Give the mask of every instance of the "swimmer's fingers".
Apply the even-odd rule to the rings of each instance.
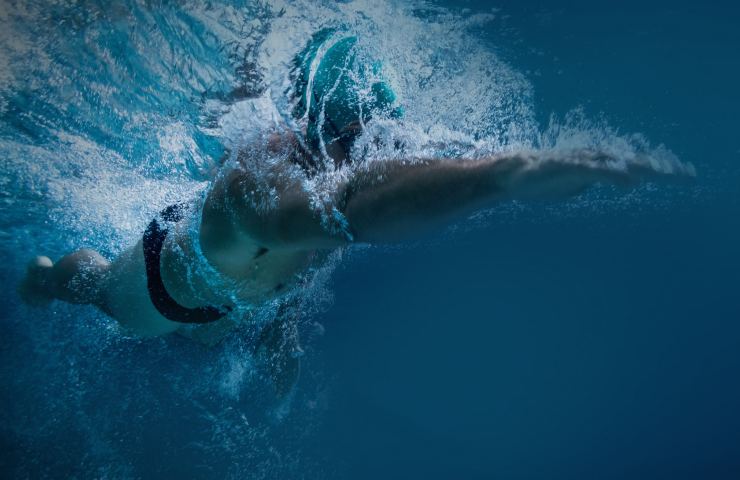
[[[672,177],[696,177],[696,172],[693,164],[681,162],[677,157],[667,150],[659,148],[651,152],[636,153],[632,152],[623,153],[589,149],[583,149],[572,151],[571,155],[574,161],[594,169],[610,171],[616,174],[622,174],[635,179],[643,178]],[[567,151],[562,154],[567,158],[569,154]]]
[[[500,189],[511,197],[519,199],[561,197],[577,194],[597,183],[606,183],[622,186],[632,186],[642,181],[663,178],[687,178],[695,176],[695,170],[691,164],[684,164],[671,155],[661,152],[657,154],[633,154],[621,156],[610,152],[587,149],[568,150],[558,149],[526,152],[495,158],[495,171]]]

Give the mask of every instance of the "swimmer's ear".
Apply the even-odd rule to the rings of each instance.
[[[340,132],[340,136],[345,137],[347,136],[352,137],[356,136],[362,133],[362,124],[358,121],[353,121],[342,128]]]
[[[36,256],[27,266],[25,277],[18,286],[17,291],[23,301],[28,305],[35,307],[47,307],[54,299],[48,280],[53,264],[50,258],[45,256]]]

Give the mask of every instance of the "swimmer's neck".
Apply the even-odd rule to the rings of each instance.
[[[335,168],[339,168],[350,160],[349,146],[340,141],[334,141],[319,147],[305,146],[300,142],[297,135],[286,128],[284,131],[275,131],[269,136],[267,146],[267,153],[272,156],[285,156],[293,163],[302,166],[308,170],[314,170],[317,166],[317,159],[326,159],[333,163]]]

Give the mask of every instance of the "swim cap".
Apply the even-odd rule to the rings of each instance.
[[[399,118],[404,112],[396,104],[396,95],[382,74],[382,64],[371,60],[357,47],[357,37],[346,35],[333,29],[323,29],[314,35],[307,46],[294,60],[295,81],[293,94],[297,102],[293,111],[294,118],[306,121],[306,140],[313,149],[320,150],[321,143],[328,144],[337,140],[351,143],[360,133],[360,126],[374,117]]]

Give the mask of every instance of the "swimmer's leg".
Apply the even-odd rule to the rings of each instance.
[[[97,306],[105,311],[104,298],[105,279],[111,263],[95,251],[88,249],[82,249],[65,256],[55,263],[45,256],[38,256],[28,264],[25,278],[17,289],[21,297],[28,305],[44,306],[56,299],[75,304],[89,304]]]

